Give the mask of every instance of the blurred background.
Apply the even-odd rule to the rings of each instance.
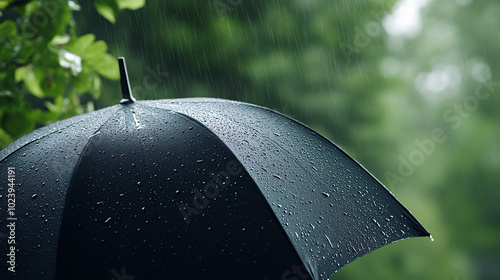
[[[380,180],[416,217],[435,239],[414,238],[388,245],[353,262],[334,275],[332,279],[500,279],[500,93],[500,3],[496,1],[452,0],[448,1],[416,0],[389,1],[307,0],[223,0],[195,1],[176,0],[162,1],[116,0],[117,5],[111,7],[110,1],[0,1],[3,10],[0,28],[0,148],[40,126],[75,115],[117,104],[121,98],[115,57],[126,56],[133,94],[139,100],[207,96],[243,101],[272,108],[303,122],[338,144]]]

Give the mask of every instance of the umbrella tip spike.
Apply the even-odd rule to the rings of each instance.
[[[135,98],[132,95],[131,89],[130,85],[124,57],[119,57],[118,59],[120,74],[120,80],[122,95],[122,99],[119,104],[125,104],[135,102]]]

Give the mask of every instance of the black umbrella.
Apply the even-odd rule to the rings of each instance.
[[[430,235],[383,185],[336,145],[308,127],[277,112],[250,104],[210,98],[198,98],[135,102],[130,93],[124,61],[120,58],[123,98],[121,104],[58,122],[35,131],[17,140],[0,152],[1,195],[0,212],[9,216],[0,220],[2,254],[9,262],[2,261],[1,279],[295,279],[326,279],[343,266],[363,255],[389,243],[406,238]]]

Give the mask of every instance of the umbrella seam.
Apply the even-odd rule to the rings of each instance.
[[[0,163],[3,162],[12,155],[21,149],[27,146],[32,143],[42,139],[55,133],[58,133],[70,127],[85,121],[88,118],[93,116],[88,116],[74,123],[68,124],[68,125],[64,127],[53,131],[43,135],[35,139],[33,139],[17,148],[4,157],[5,158],[0,159]]]
[[[86,139],[88,140],[82,150],[71,175],[71,179],[69,181],[69,185],[67,189],[66,196],[63,201],[66,203],[71,192],[72,183],[75,179],[76,170],[77,170],[82,160],[82,156],[85,152],[91,142],[91,138],[97,133],[111,120],[117,115],[119,111],[123,110],[124,107],[117,109],[110,117],[103,121],[103,122],[96,131],[95,131]],[[58,235],[58,241],[56,245],[56,264],[53,268],[54,274],[52,275],[56,276],[58,264],[57,257],[59,253],[59,239],[60,239],[64,213],[67,211],[68,204],[64,203],[63,211],[62,212],[61,223],[59,224]]]
[[[68,128],[72,126],[80,123],[86,120],[86,118],[76,122],[57,130],[50,132],[39,137],[31,140],[28,142],[17,148],[0,160],[0,163],[6,161],[9,157],[23,148],[35,142],[53,134],[63,131]]]
[[[156,228],[159,235],[159,242],[160,248],[163,248],[165,244],[162,237],[162,233],[160,224],[161,224],[159,219],[157,218],[160,217],[158,209],[156,207],[152,207],[154,210],[155,214]],[[147,164],[146,157],[143,147],[143,145],[142,141],[139,141],[139,144],[143,161],[147,169],[151,172],[150,166]],[[149,191],[150,197],[156,197],[152,194],[154,194],[152,186],[151,188],[150,186]],[[147,184],[151,186],[153,184]]]

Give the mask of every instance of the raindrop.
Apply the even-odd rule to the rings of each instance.
[[[33,194],[31,198],[34,199],[37,197],[37,194]]]
[[[324,192],[321,193],[326,197],[329,197],[330,195],[328,193]]]
[[[105,223],[108,223],[111,219],[111,217],[108,217],[105,221]]]
[[[431,241],[434,241],[434,237],[433,239],[432,235],[429,235],[429,239],[430,237]]]

